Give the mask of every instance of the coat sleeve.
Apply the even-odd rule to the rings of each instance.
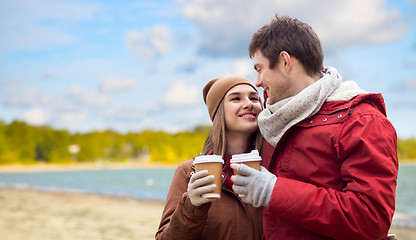
[[[391,124],[385,117],[370,114],[361,116],[357,119],[346,124],[340,135],[340,144],[339,148],[340,158],[340,176],[345,185],[341,190],[319,187],[312,184],[282,177],[278,177],[268,209],[273,214],[277,214],[294,223],[316,233],[338,239],[382,239],[387,235],[395,209],[395,194],[398,170],[397,147],[397,138],[395,130]]]
[[[199,239],[204,229],[211,203],[204,204],[198,207],[193,206],[187,194],[187,186],[189,181],[192,164],[192,160],[188,160],[180,165],[177,169],[172,180],[170,188],[167,197],[159,228],[155,236],[155,240],[176,239]]]

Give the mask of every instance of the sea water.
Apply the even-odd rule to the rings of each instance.
[[[165,200],[175,169],[167,168],[149,169],[102,170],[68,171],[46,172],[12,173],[0,174],[0,184],[3,185],[24,188],[40,189],[56,191],[65,191],[100,194],[126,196],[143,199],[154,199]]]
[[[395,215],[393,218],[393,226],[398,227],[409,228],[416,229],[416,165],[399,165],[399,171],[396,192],[396,208]]]

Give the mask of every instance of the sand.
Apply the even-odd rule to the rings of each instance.
[[[2,240],[47,240],[86,239],[90,240],[99,239],[113,239],[122,240],[133,239],[148,240],[153,239],[159,223],[164,204],[160,201],[142,201],[129,198],[70,193],[53,192],[23,189],[0,188],[0,235]]]

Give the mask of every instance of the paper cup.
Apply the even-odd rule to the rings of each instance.
[[[208,175],[214,175],[214,179],[212,183],[208,183],[210,184],[214,183],[217,187],[216,190],[210,193],[202,194],[202,197],[207,198],[220,198],[221,191],[222,187],[222,171],[224,162],[221,155],[201,155],[196,157],[195,158],[194,163],[193,163],[197,172],[203,170],[208,170]]]
[[[232,155],[230,162],[231,163],[235,163],[244,164],[255,169],[260,170],[261,160],[262,160],[259,154],[258,150],[253,150],[249,153],[238,154]],[[235,170],[234,169],[234,174],[236,175],[239,173]]]
[[[248,166],[257,170],[260,170],[261,160],[262,160],[259,154],[258,150],[253,150],[249,153],[238,154],[232,155],[230,162],[231,163],[233,163],[244,164]],[[246,196],[243,194],[238,194],[238,195],[240,198]],[[237,170],[234,170],[234,175],[236,175],[238,174]]]

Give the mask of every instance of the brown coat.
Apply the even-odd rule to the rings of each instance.
[[[173,239],[217,239],[256,240],[262,238],[262,208],[254,208],[253,206],[243,203],[235,193],[228,187],[223,184],[222,189],[221,198],[212,203],[208,203],[197,207],[193,206],[187,194],[187,186],[191,175],[194,170],[192,169],[193,159],[191,159],[178,166],[172,181],[167,197],[159,228],[156,234],[156,240]]]

